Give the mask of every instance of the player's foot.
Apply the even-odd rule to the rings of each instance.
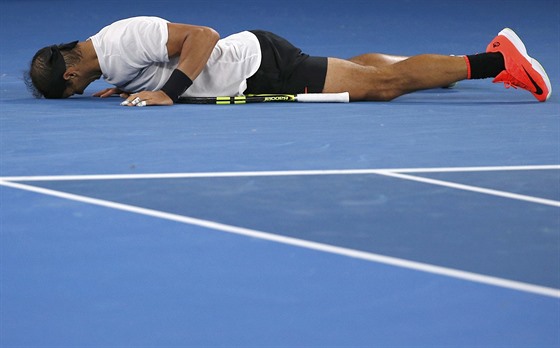
[[[550,97],[552,89],[550,81],[544,69],[539,62],[528,55],[525,46],[521,40],[512,29],[504,28],[491,42],[487,48],[486,52],[501,52],[504,58],[505,68],[493,81],[495,83],[503,82],[506,88],[512,87],[517,88],[521,88],[530,91],[539,101],[544,102]]]

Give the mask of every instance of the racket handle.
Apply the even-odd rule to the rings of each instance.
[[[342,93],[317,93],[297,94],[297,102],[315,102],[324,103],[328,102],[349,103],[349,92],[344,92]]]

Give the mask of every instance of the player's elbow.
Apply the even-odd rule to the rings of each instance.
[[[209,27],[202,26],[198,28],[199,33],[199,35],[204,37],[208,42],[213,42],[215,45],[220,38],[220,36],[218,32],[214,29]]]

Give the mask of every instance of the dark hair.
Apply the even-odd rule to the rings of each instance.
[[[24,80],[29,91],[37,98],[45,97],[46,98],[61,98],[66,86],[66,82],[63,77],[66,67],[75,65],[80,62],[82,55],[80,50],[76,47],[78,40],[71,43],[50,46],[40,49],[34,56],[30,64],[30,69],[24,73]]]

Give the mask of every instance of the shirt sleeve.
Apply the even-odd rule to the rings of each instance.
[[[168,32],[167,21],[157,17],[134,17],[115,22],[104,28],[94,36],[90,37],[94,46],[104,78],[107,82],[121,88],[138,88],[155,74],[152,70],[159,65],[169,65],[169,59],[167,50]],[[141,81],[136,81],[143,73],[146,77]],[[128,86],[135,81],[138,86]]]
[[[155,17],[138,17],[120,22],[116,31],[123,33],[119,39],[121,47],[121,55],[127,57],[132,64],[138,64],[139,68],[150,64],[159,62],[164,63],[169,61],[169,59],[166,45],[168,40],[168,32],[167,21],[163,19]]]

